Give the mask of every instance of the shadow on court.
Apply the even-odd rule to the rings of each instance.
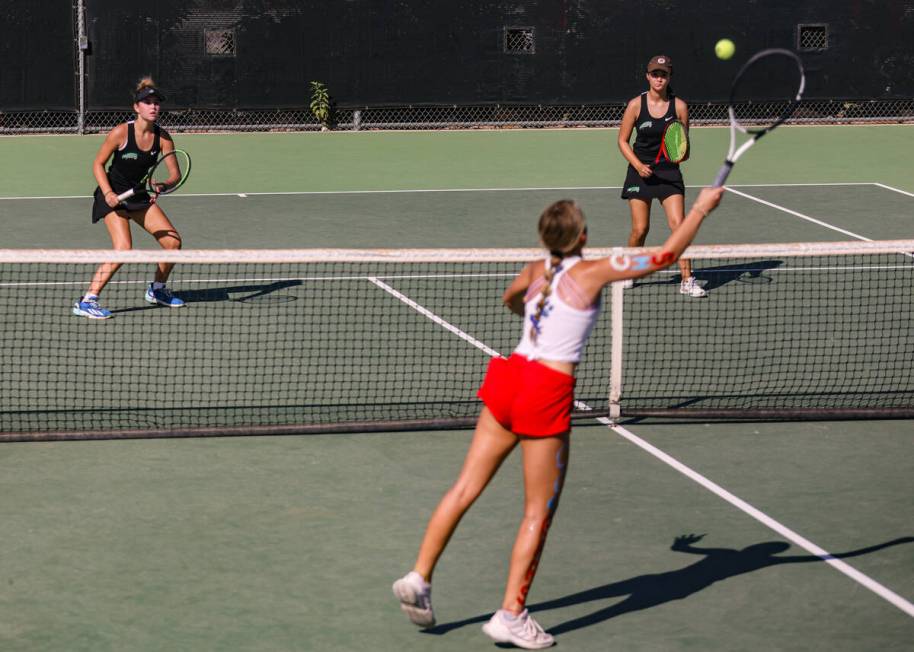
[[[754,544],[740,550],[724,548],[706,548],[694,546],[706,535],[684,535],[676,538],[671,547],[673,551],[703,556],[696,563],[681,569],[656,574],[644,575],[599,586],[553,600],[527,605],[530,612],[546,611],[606,599],[625,597],[622,601],[582,617],[561,623],[548,629],[551,634],[561,634],[597,624],[621,615],[684,599],[720,581],[773,566],[799,563],[822,562],[823,558],[812,555],[779,556],[791,546],[784,541],[771,541]],[[914,537],[908,536],[868,547],[842,553],[831,554],[828,559],[844,559],[872,553],[891,546],[914,543]],[[441,635],[463,626],[486,622],[492,615],[488,613],[459,621],[440,624],[422,633]]]
[[[761,260],[738,264],[728,264],[712,267],[693,267],[693,274],[698,281],[704,281],[703,286],[706,291],[712,291],[734,282],[756,284],[772,283],[774,279],[766,275],[767,271],[780,267],[784,261],[780,260]],[[635,281],[634,287],[654,285],[666,285],[677,284],[681,282],[681,275],[675,273],[672,277],[664,278],[654,276]]]
[[[214,302],[266,303],[283,303],[295,301],[297,297],[287,294],[277,294],[282,290],[303,285],[301,281],[292,279],[259,285],[253,284],[191,290],[174,291],[174,295],[183,300],[186,304]],[[111,313],[125,313],[158,309],[163,306],[148,305],[112,310]]]

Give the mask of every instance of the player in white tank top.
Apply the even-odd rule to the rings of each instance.
[[[542,315],[538,319],[536,315],[540,296],[546,280],[538,279],[524,296],[524,328],[522,338],[514,352],[532,360],[544,359],[563,362],[578,363],[587,340],[599,315],[600,307],[600,297],[580,308],[582,289],[568,272],[583,259],[579,256],[571,256],[562,259],[554,273],[552,284],[555,289],[549,296]],[[547,260],[546,264],[550,265],[552,260]]]
[[[471,444],[458,479],[440,501],[427,526],[413,570],[394,583],[393,591],[411,622],[424,628],[435,624],[431,603],[431,581],[434,568],[464,513],[482,492],[506,457],[519,443],[523,453],[525,507],[510,561],[507,585],[501,607],[482,628],[495,642],[506,642],[529,650],[550,647],[555,641],[527,612],[525,604],[560,496],[569,458],[570,428],[551,436],[520,436],[497,420],[487,403],[481,412]],[[601,290],[611,282],[642,277],[676,262],[695,235],[704,218],[720,203],[723,188],[703,190],[685,219],[661,248],[636,256],[618,256],[596,260],[581,260],[582,249],[587,239],[583,215],[574,202],[563,200],[548,207],[540,219],[540,236],[550,258],[529,263],[512,282],[502,298],[507,307],[524,318],[521,342],[510,360],[492,359],[489,373],[510,364],[512,359],[519,358],[518,368],[524,373],[545,368],[545,373],[536,377],[549,381],[573,375],[581,353],[598,314]],[[523,385],[518,396],[525,409],[537,410],[536,402],[530,402],[524,392],[536,393],[540,387]]]

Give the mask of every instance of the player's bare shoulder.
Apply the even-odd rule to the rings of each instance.
[[[125,122],[117,125],[109,131],[107,139],[126,143],[127,138],[129,123]]]
[[[175,147],[173,139],[168,131],[160,127],[160,132],[161,148],[163,152],[167,153],[173,151]]]

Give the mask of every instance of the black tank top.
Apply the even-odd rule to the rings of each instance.
[[[158,125],[154,125],[154,138],[152,148],[148,151],[141,150],[138,146],[135,135],[135,122],[130,120],[127,124],[127,142],[124,148],[116,150],[108,170],[108,177],[114,192],[121,193],[138,185],[158,159],[160,148],[160,129]]]
[[[678,164],[671,163],[663,158],[658,163],[654,163],[659,152],[664,131],[666,124],[676,119],[675,98],[671,93],[669,97],[669,105],[666,113],[660,118],[654,118],[649,112],[647,102],[647,91],[641,94],[641,109],[635,125],[636,138],[633,147],[634,153],[641,162],[651,165],[655,169],[661,167],[678,167]]]

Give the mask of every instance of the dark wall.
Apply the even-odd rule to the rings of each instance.
[[[299,107],[307,103],[311,79],[325,83],[340,106],[416,103],[468,103],[491,102],[560,103],[620,102],[642,91],[645,60],[661,51],[674,59],[676,92],[693,101],[725,99],[732,74],[748,54],[765,47],[795,48],[799,23],[824,23],[828,25],[829,49],[801,54],[808,68],[808,98],[914,97],[914,0],[644,0],[634,1],[580,0],[332,0],[147,0],[141,4],[119,0],[86,0],[88,30],[93,52],[88,59],[87,83],[90,108],[127,107],[131,88],[141,74],[151,74],[171,95],[170,105],[220,108]],[[0,71],[0,107],[57,104],[73,98],[73,24],[71,3],[0,0],[13,18],[2,23],[0,45],[6,55]],[[535,54],[506,54],[503,46],[505,26],[534,28]],[[234,30],[234,57],[204,54],[205,29]],[[712,52],[714,42],[725,35],[737,43],[737,55],[729,62],[717,61]],[[53,7],[43,16],[35,15],[37,5]]]
[[[62,0],[40,2],[28,0],[0,0],[0,110],[25,109],[73,109],[77,102],[75,87],[76,78],[75,67],[74,12],[69,2]]]

